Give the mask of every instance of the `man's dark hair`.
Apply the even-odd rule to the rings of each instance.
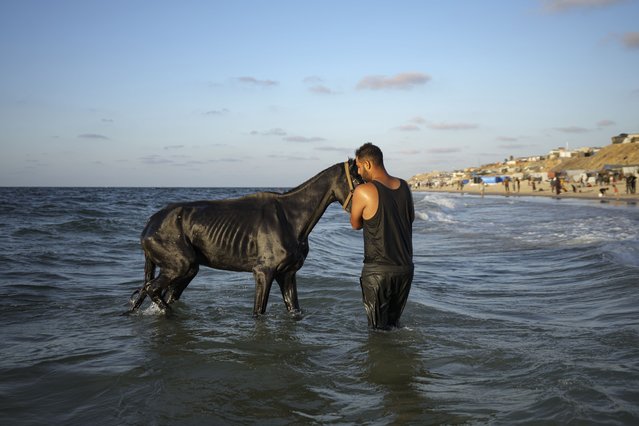
[[[356,157],[360,159],[364,159],[370,161],[377,166],[383,166],[383,154],[380,148],[373,144],[369,142],[367,142],[357,149],[355,153]]]

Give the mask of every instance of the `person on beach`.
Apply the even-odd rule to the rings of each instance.
[[[626,193],[629,194],[635,194],[636,190],[636,179],[635,175],[631,174],[626,177]]]
[[[407,183],[402,179],[389,175],[385,168],[381,149],[371,143],[366,143],[355,151],[358,172],[365,182],[354,189],[350,218],[352,228],[358,230],[363,228],[364,250],[364,264],[360,279],[364,306],[367,314],[369,327],[375,329],[387,329],[399,327],[399,321],[406,303],[412,282],[414,270],[413,262],[412,225],[415,215],[412,195]]]

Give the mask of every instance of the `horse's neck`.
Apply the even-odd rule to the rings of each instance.
[[[283,195],[282,202],[289,223],[293,228],[300,242],[305,240],[318,222],[328,206],[334,199],[331,198],[332,189],[331,185],[333,180],[329,174],[330,169],[328,169],[308,181],[299,187]]]

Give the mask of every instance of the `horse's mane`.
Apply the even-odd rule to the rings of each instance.
[[[306,188],[315,182],[329,170],[343,163],[337,163],[327,168],[313,176],[297,186],[284,192],[268,191],[261,191],[243,196],[244,199],[249,198],[277,198],[295,194],[300,191]]]
[[[338,163],[333,165],[318,173],[304,182],[297,186],[281,194],[284,195],[289,195],[293,194],[297,192],[318,180],[321,176],[322,176],[330,169],[337,166],[342,163]]]

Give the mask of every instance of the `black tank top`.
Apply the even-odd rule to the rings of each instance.
[[[412,264],[413,249],[412,244],[412,223],[414,219],[414,208],[412,195],[407,183],[400,179],[400,186],[395,190],[388,188],[379,182],[372,181],[377,189],[379,200],[378,209],[373,217],[363,221],[364,247],[364,263],[369,264],[398,265],[407,266]]]

